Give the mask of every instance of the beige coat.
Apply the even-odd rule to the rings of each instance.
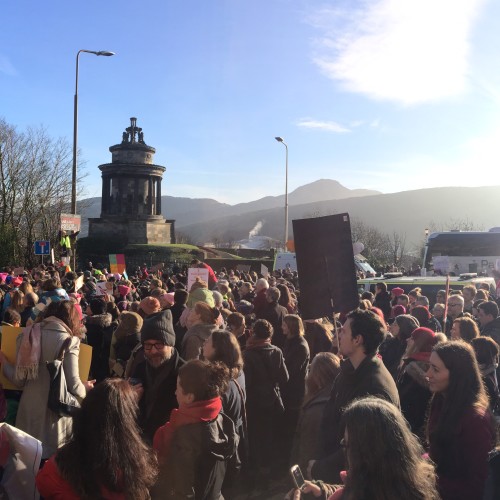
[[[15,366],[8,364],[3,365],[4,374],[15,384],[23,389],[16,420],[16,427],[31,435],[42,442],[43,449],[42,458],[48,458],[55,453],[58,448],[63,445],[72,432],[72,417],[59,417],[47,407],[49,387],[49,373],[46,367],[46,361],[51,361],[56,358],[64,341],[68,336],[68,332],[59,324],[55,322],[48,323],[43,320],[41,331],[41,356],[37,379],[28,381],[15,379]],[[70,345],[65,354],[63,366],[67,385],[69,392],[81,399],[85,398],[86,390],[80,379],[78,364],[80,339],[73,337]],[[21,335],[17,340],[17,349],[19,349]]]

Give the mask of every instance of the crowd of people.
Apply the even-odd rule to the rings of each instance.
[[[0,275],[2,325],[20,326],[15,360],[0,352],[1,370],[18,390],[3,390],[3,419],[42,442],[42,463],[35,482],[43,499],[208,499],[268,498],[275,482],[289,476],[290,466],[298,465],[306,481],[282,492],[289,498],[361,499],[478,500],[500,498],[497,429],[500,414],[499,367],[500,317],[497,303],[486,288],[465,285],[462,290],[439,291],[435,297],[425,296],[419,288],[408,291],[379,282],[373,292],[360,293],[359,308],[327,318],[301,318],[298,273],[285,270],[266,275],[222,269],[217,274],[206,264],[194,259],[190,266],[208,270],[207,282],[197,277],[188,288],[188,268],[175,273],[149,272],[145,266],[126,276],[90,268],[82,274],[43,266],[15,277],[10,269]],[[72,415],[60,416],[47,406],[51,376],[45,366],[62,352],[67,389],[82,406]],[[78,355],[82,342],[93,347],[89,378],[81,381]]]

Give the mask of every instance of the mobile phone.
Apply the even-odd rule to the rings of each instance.
[[[295,465],[291,467],[290,471],[291,475],[296,487],[300,490],[305,486],[305,481],[299,466]]]

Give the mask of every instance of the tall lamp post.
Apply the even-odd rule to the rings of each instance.
[[[77,147],[78,125],[78,85],[79,63],[79,57],[82,52],[93,54],[99,56],[112,56],[116,53],[108,51],[92,51],[83,49],[78,51],[76,58],[76,77],[74,101],[74,119],[73,142],[73,153],[72,176],[71,208],[71,213],[76,215],[76,195],[77,173]]]
[[[281,137],[275,137],[276,140],[284,145],[286,150],[286,164],[285,187],[285,227],[284,246],[284,250],[287,251],[288,233],[288,147],[283,138]]]

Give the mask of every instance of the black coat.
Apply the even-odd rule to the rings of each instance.
[[[284,387],[289,378],[288,370],[285,364],[282,351],[274,345],[266,345],[261,347],[247,349],[243,352],[245,381],[247,397],[247,408],[249,412],[256,410],[265,410],[274,407],[276,397],[274,389],[278,386]]]
[[[402,413],[408,422],[413,433],[423,439],[424,435],[424,427],[426,414],[431,395],[425,375],[428,365],[421,362],[409,359],[405,362],[402,372],[398,378],[397,385],[399,393]]]
[[[140,380],[144,389],[144,393],[139,403],[139,423],[144,433],[146,439],[151,443],[153,439],[154,434],[159,427],[169,421],[171,411],[179,406],[175,395],[178,371],[185,362],[174,348],[172,357],[155,370],[146,359],[137,366],[132,374],[132,378],[136,378]]]
[[[221,490],[229,460],[236,453],[238,439],[232,420],[221,412],[217,418],[209,422],[195,423],[182,426],[175,430],[170,447],[170,454],[172,458],[168,463],[168,467],[161,468],[158,482],[151,492],[151,498],[155,500],[159,499],[180,500],[188,499],[197,500],[222,500]]]
[[[387,336],[379,348],[379,352],[386,367],[396,381],[398,369],[407,346],[406,342],[402,342],[398,337]]]
[[[298,336],[287,339],[283,351],[285,362],[289,375],[288,383],[283,388],[283,400],[286,409],[300,409],[303,402],[305,391],[305,380],[307,375],[310,357],[309,348],[307,342],[303,336]]]
[[[384,292],[382,291],[375,295],[375,299],[373,305],[373,306],[378,308],[382,310],[384,317],[387,322],[390,317],[391,309],[392,309],[391,302],[391,297],[389,292]]]
[[[340,444],[344,436],[345,424],[342,419],[343,412],[347,405],[358,398],[370,395],[379,397],[388,401],[399,407],[399,397],[395,382],[383,363],[377,356],[365,358],[356,370],[348,359],[341,363],[341,371],[335,380],[329,401],[326,405],[321,428],[322,456],[316,462],[312,471],[312,477],[336,484],[340,482],[339,473],[346,468],[344,452]]]

